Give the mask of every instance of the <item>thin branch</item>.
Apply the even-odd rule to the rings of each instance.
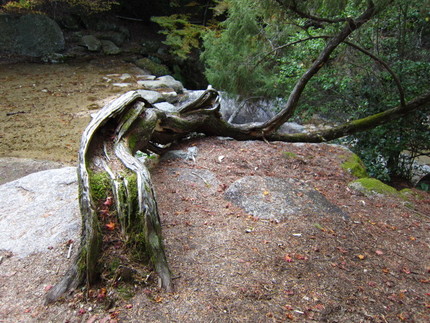
[[[259,133],[263,130],[267,135],[273,132],[277,129],[293,115],[296,108],[297,108],[300,97],[310,79],[326,64],[333,51],[352,33],[373,17],[375,13],[375,8],[371,0],[368,7],[359,17],[354,20],[348,20],[348,22],[337,35],[330,39],[326,46],[317,59],[313,63],[311,67],[307,70],[297,82],[288,99],[285,108],[272,119],[254,128],[255,134]]]
[[[416,110],[423,109],[430,106],[430,91],[420,96],[405,104],[404,106],[400,105],[394,108],[363,118],[345,123],[341,125],[324,130],[307,133],[283,134],[273,133],[275,134],[265,137],[270,140],[275,140],[291,142],[311,142],[315,143],[324,142],[336,139],[359,132],[375,128],[377,126],[388,123],[394,120],[404,116]]]
[[[361,52],[368,56],[382,65],[393,78],[394,82],[395,82],[398,89],[399,95],[400,104],[405,107],[405,99],[404,90],[402,86],[399,78],[395,72],[391,69],[387,63],[367,50],[349,41],[345,40],[342,42]],[[268,53],[261,59],[255,64],[254,69],[255,69],[257,65],[261,63],[265,58],[274,52],[281,49],[294,45],[298,43],[316,39],[331,39],[332,36],[320,36],[310,37],[299,40],[286,44],[279,46],[273,50]]]
[[[314,16],[299,10],[295,1],[294,0],[292,4],[285,3],[284,1],[280,0],[276,0],[276,2],[287,9],[292,11],[300,17],[302,18],[306,18],[314,21],[321,22],[332,23],[336,23],[352,21],[352,18],[346,17],[348,18],[344,18],[332,19]]]

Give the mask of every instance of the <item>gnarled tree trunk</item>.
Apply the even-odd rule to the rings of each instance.
[[[275,140],[295,142],[323,142],[368,129],[402,116],[414,110],[428,106],[430,102],[430,92],[406,104],[379,114],[351,122],[332,129],[311,133],[283,134],[273,132],[265,137],[263,132],[255,132],[257,124],[233,125],[221,119],[218,91],[209,89],[197,100],[182,108],[176,113],[167,113],[155,108],[135,91],[127,92],[103,108],[90,123],[83,134],[79,154],[78,176],[79,184],[79,199],[82,218],[82,232],[80,248],[73,264],[60,282],[49,291],[46,299],[48,303],[56,300],[66,292],[79,286],[85,284],[89,287],[97,280],[100,269],[100,256],[102,252],[103,232],[103,215],[100,211],[100,200],[105,200],[105,205],[114,202],[115,223],[124,242],[151,262],[159,276],[163,287],[168,291],[173,291],[172,281],[162,242],[160,220],[155,196],[148,169],[135,155],[138,150],[148,153],[162,151],[162,146],[195,132],[211,135],[229,136],[238,140]],[[106,196],[107,191],[113,196]]]

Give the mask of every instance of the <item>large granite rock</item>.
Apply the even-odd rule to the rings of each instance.
[[[79,242],[80,220],[78,200],[78,190],[76,168],[72,167],[50,170],[34,173],[19,179],[0,186],[0,230],[0,250],[9,250],[16,256],[23,257],[33,253],[46,251],[50,248],[61,243],[66,243],[69,239]]]
[[[273,220],[281,222],[287,221],[292,217],[316,215],[329,214],[337,215],[346,219],[348,216],[338,207],[327,200],[321,193],[299,181],[291,179],[285,179],[274,177],[246,176],[233,183],[225,192],[225,198],[243,209],[248,213],[259,218]]]
[[[63,50],[65,46],[64,36],[60,28],[56,22],[45,15],[31,14],[18,17],[6,14],[0,14],[0,51],[2,52],[23,55],[33,57],[39,57]]]

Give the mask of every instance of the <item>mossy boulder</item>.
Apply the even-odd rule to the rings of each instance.
[[[136,65],[144,70],[149,72],[154,75],[159,76],[167,75],[170,74],[168,67],[162,64],[156,62],[148,58],[142,58],[135,61]]]
[[[379,180],[372,178],[362,178],[352,182],[348,184],[349,187],[362,193],[368,196],[379,195],[390,195],[401,196],[401,193],[394,188],[384,183]]]
[[[341,166],[342,168],[354,176],[358,178],[367,178],[368,176],[365,166],[361,159],[355,154],[351,154],[348,158]]]

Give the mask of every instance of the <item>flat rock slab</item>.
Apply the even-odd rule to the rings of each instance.
[[[75,166],[34,173],[19,179],[0,186],[0,230],[0,249],[11,251],[15,256],[24,257],[33,253],[47,251],[49,247],[66,242],[70,239],[77,241],[79,237],[81,220],[79,211],[77,175]]]
[[[291,217],[331,214],[342,216],[345,220],[348,216],[337,206],[329,202],[324,196],[314,189],[299,181],[295,180],[272,177],[250,176],[246,176],[233,183],[225,192],[225,198],[243,209],[248,213],[256,217],[263,219],[268,219],[283,222],[288,221]]]

